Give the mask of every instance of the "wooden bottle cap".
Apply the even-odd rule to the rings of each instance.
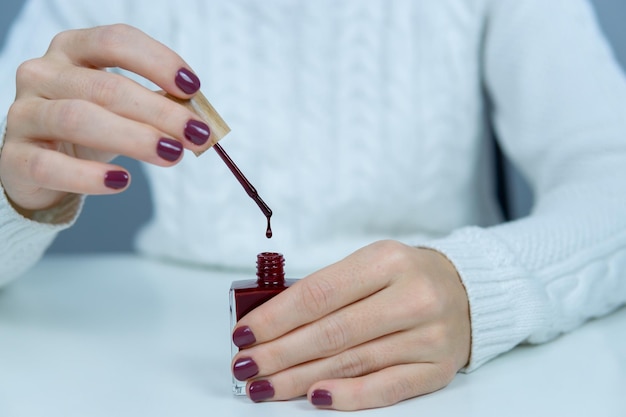
[[[180,99],[162,91],[160,91],[165,97],[182,105],[195,113],[209,126],[210,132],[209,140],[199,149],[193,151],[196,156],[199,156],[215,144],[230,132],[230,128],[202,93],[199,91],[190,99]]]

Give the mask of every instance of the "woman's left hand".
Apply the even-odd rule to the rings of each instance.
[[[409,398],[433,392],[446,386],[469,360],[471,339],[469,308],[467,295],[454,266],[441,254],[433,250],[410,247],[395,241],[380,241],[360,249],[343,260],[310,275],[242,318],[233,332],[233,341],[243,349],[233,358],[233,371],[238,380],[247,380],[247,391],[252,401],[285,400],[304,395],[316,406],[341,410],[354,410],[387,406]]]

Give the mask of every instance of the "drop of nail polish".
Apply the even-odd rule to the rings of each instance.
[[[265,234],[268,239],[272,237],[273,233],[271,229],[270,218],[272,216],[267,216],[267,225],[266,234]]]

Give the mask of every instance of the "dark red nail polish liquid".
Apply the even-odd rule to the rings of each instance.
[[[285,261],[283,255],[279,253],[269,252],[264,252],[257,255],[257,279],[248,280],[234,281],[231,286],[230,293],[230,306],[231,330],[233,330],[240,319],[255,308],[264,303],[295,283],[297,279],[285,279],[284,266]],[[233,391],[235,395],[246,395],[246,383],[238,380],[233,377]],[[238,353],[239,349],[231,340],[231,353],[233,358]]]

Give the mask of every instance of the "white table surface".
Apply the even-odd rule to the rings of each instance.
[[[0,292],[0,417],[62,417],[259,416],[286,416],[340,413],[315,409],[303,398],[285,402],[253,403],[245,397],[234,397],[231,393],[228,290],[232,280],[249,277],[159,262],[127,255],[47,257],[24,277]],[[607,317],[591,322],[574,332],[545,345],[520,347],[496,359],[469,375],[460,374],[446,389],[387,408],[356,412],[364,416],[483,416],[513,417],[564,416],[626,417],[626,308]]]

